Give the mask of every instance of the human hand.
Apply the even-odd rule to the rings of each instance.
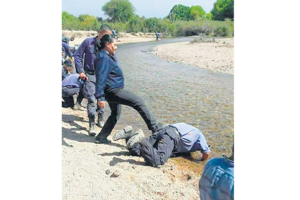
[[[84,74],[86,73],[81,72],[83,73],[79,73],[79,77],[83,80],[86,80],[84,79],[88,80],[88,77]]]
[[[97,103],[100,108],[104,108],[105,106],[105,101],[98,101]]]

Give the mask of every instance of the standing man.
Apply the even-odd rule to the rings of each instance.
[[[103,24],[100,28],[98,36],[92,38],[88,38],[84,40],[76,52],[74,56],[75,60],[75,66],[77,71],[79,75],[82,80],[86,80],[83,89],[83,93],[84,97],[88,99],[88,103],[87,107],[89,120],[89,136],[96,136],[95,123],[95,114],[98,109],[98,121],[97,125],[102,128],[104,124],[103,118],[104,110],[105,109],[97,107],[97,100],[95,96],[96,86],[96,79],[94,63],[95,57],[96,59],[95,52],[95,45],[97,41],[101,39],[103,35],[108,34],[113,34],[109,25]],[[84,60],[84,66],[83,63],[83,58]]]

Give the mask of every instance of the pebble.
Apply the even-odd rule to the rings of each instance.
[[[119,171],[115,171],[112,175],[112,177],[116,177],[120,176],[120,172]]]
[[[189,174],[187,178],[189,180],[191,180],[192,178]]]
[[[108,175],[110,172],[110,170],[106,170],[105,173]]]
[[[131,167],[134,169],[137,167],[134,165]]]

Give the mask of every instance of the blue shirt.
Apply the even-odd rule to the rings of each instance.
[[[119,88],[124,88],[124,80],[123,73],[121,69],[118,64],[117,60],[115,60],[115,57],[108,54],[105,50],[101,50],[101,51],[97,53],[97,57],[95,61],[96,71],[96,93],[95,95],[98,101],[105,101],[105,94],[104,90],[106,89],[109,91],[110,89]]]
[[[64,42],[62,42],[62,47],[64,48],[65,52],[66,55],[70,57],[74,56],[73,55],[71,52],[68,44]]]
[[[71,87],[75,87],[79,88],[81,85],[82,83],[83,85],[83,79],[82,81],[79,77],[79,74],[71,74],[67,76],[62,82],[62,86],[65,87],[69,86]]]
[[[222,158],[214,158],[208,161],[205,166],[202,176],[199,182],[200,200],[234,200],[234,161],[231,160],[225,157]]]
[[[206,153],[210,153],[210,150],[205,138],[202,132],[198,129],[188,124],[184,123],[175,123],[177,124],[172,124],[169,126],[176,128],[179,133],[181,138],[180,139],[178,143],[177,151],[178,153],[182,153],[193,152],[199,150],[202,152]]]
[[[96,59],[95,50],[95,46],[97,39],[97,37],[92,37],[94,38],[88,38],[84,40],[80,46],[76,51],[74,56],[75,60],[75,66],[79,74],[85,71],[95,71],[94,63],[95,57]],[[83,56],[84,58],[84,67],[83,64]]]

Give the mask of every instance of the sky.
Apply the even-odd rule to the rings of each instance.
[[[128,0],[132,3],[136,10],[135,13],[141,17],[144,16],[147,18],[153,17],[162,18],[167,16],[174,5],[180,4],[191,7],[193,5],[200,5],[207,13],[210,12],[213,7],[213,4],[218,0]],[[98,17],[107,18],[107,17],[102,10],[102,6],[110,0],[62,0],[62,11],[66,11],[71,14],[77,17],[82,14],[87,14],[92,15]]]

